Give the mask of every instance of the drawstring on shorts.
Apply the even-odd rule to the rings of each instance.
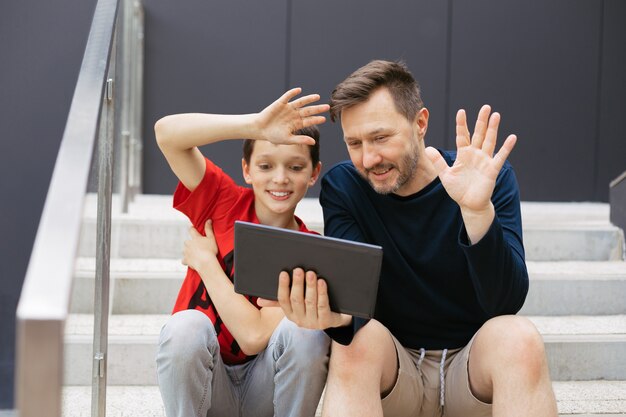
[[[417,367],[420,368],[421,368],[421,365],[424,359],[425,355],[426,352],[424,348],[421,348],[420,351],[420,356],[417,363]]]
[[[448,349],[444,349],[442,352],[442,355],[439,368],[440,384],[440,405],[443,410],[444,405],[445,387],[445,381],[444,372],[445,362],[448,351]],[[417,367],[421,370],[421,365],[425,357],[426,351],[424,348],[420,348],[419,352],[420,354],[419,358],[417,362]]]
[[[440,364],[440,405],[443,410],[444,405],[445,383],[444,372],[444,368],[446,357],[448,350],[449,349],[444,349],[442,353],[442,356]]]

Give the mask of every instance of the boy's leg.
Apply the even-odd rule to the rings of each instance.
[[[508,416],[506,417],[528,416],[557,417],[556,403],[549,375],[543,340],[532,323],[525,318],[517,316],[500,316],[486,322],[476,334],[465,358],[466,362],[457,367],[453,362],[448,370],[445,412],[445,417],[476,416],[487,415],[480,403],[492,403],[493,417]],[[470,396],[460,395],[461,401],[452,392],[470,392]],[[467,410],[473,402],[475,413],[471,413]],[[465,385],[466,389],[462,389],[461,384]]]
[[[382,324],[372,319],[368,324],[359,330],[350,345],[344,346],[333,342],[327,386],[323,408],[323,417],[338,416],[363,416],[382,417],[384,408],[385,416],[415,416],[420,409],[422,398],[422,383],[411,357]]]
[[[186,310],[173,314],[161,331],[156,361],[159,385],[167,417],[205,417],[213,415],[238,415],[237,400],[230,379],[227,374],[219,352],[219,346],[213,324],[205,314],[196,310]]]
[[[244,385],[242,403],[243,415],[249,417],[275,416],[286,417],[314,417],[327,377],[330,339],[324,332],[300,328],[292,322],[285,318],[280,323],[271,337],[267,348],[257,356],[249,371]]]

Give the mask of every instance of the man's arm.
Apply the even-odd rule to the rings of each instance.
[[[315,94],[309,95],[293,100],[302,91],[299,87],[288,91],[259,113],[240,115],[226,115],[191,113],[166,116],[155,123],[155,133],[157,142],[172,170],[186,188],[193,192],[203,178],[205,166],[204,158],[197,147],[224,140],[245,139],[266,140],[276,144],[314,144],[314,140],[307,136],[296,135],[292,133],[302,128],[322,123],[326,120],[318,114],[328,111],[328,104],[308,105],[319,100],[319,95]]]
[[[499,151],[494,155],[500,117],[498,113],[491,114],[490,106],[483,106],[479,113],[474,133],[471,140],[464,110],[457,112],[457,157],[452,167],[448,166],[441,155],[434,148],[427,148],[427,154],[432,162],[447,193],[459,205],[464,223],[460,238],[460,243],[466,255],[471,278],[479,301],[488,316],[514,313],[521,308],[528,289],[528,278],[523,251],[519,194],[514,174],[510,167],[502,168],[516,141],[514,134],[508,137]]]

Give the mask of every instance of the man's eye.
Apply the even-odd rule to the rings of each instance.
[[[358,147],[361,143],[362,142],[356,141],[350,141],[352,142],[348,142],[348,146],[352,148]]]
[[[375,136],[375,141],[379,142],[384,140],[388,137],[384,136],[377,136],[376,138]]]

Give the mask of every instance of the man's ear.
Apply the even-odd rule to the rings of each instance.
[[[319,177],[320,173],[321,173],[322,163],[320,162],[318,162],[316,167],[314,167],[311,177],[308,184],[309,187],[313,186]]]
[[[247,184],[252,184],[252,180],[250,175],[249,166],[245,159],[246,158],[242,158],[242,172],[244,180]]]
[[[429,117],[429,113],[428,108],[424,107],[419,110],[415,117],[414,122],[417,128],[417,132],[422,139],[425,135],[427,130]]]

